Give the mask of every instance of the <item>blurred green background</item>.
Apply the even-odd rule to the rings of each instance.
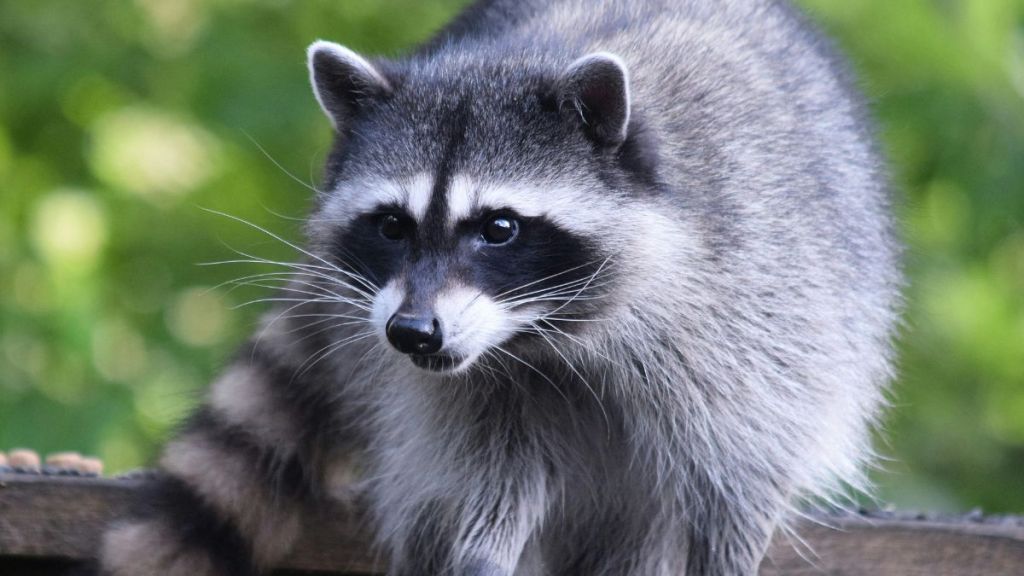
[[[234,308],[262,292],[210,288],[254,270],[242,265],[201,267],[196,264],[232,258],[231,246],[281,260],[293,257],[289,249],[202,207],[227,211],[295,239],[310,194],[299,181],[315,181],[329,142],[330,132],[307,87],[303,50],[313,38],[333,39],[370,54],[396,54],[425,38],[455,13],[466,0],[92,0],[0,1],[0,449],[26,445],[46,452],[73,449],[100,455],[114,472],[145,464],[223,360],[252,327],[259,306]],[[899,215],[910,246],[906,261],[912,280],[900,367],[883,450],[893,458],[876,475],[882,498],[907,508],[1024,512],[1024,0],[803,0],[803,4],[847,51],[874,106],[897,186],[903,194]]]

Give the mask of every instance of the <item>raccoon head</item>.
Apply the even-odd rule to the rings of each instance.
[[[614,55],[598,53],[565,63],[538,57],[471,62],[455,56],[422,56],[400,63],[370,62],[340,45],[320,41],[308,48],[308,63],[315,96],[335,128],[335,145],[327,163],[325,185],[308,229],[313,247],[348,273],[370,285],[369,320],[385,344],[423,370],[451,373],[466,370],[485,354],[520,357],[542,350],[554,355],[553,340],[571,333],[586,334],[586,320],[594,320],[615,293],[626,220],[622,215],[641,187],[650,186],[652,170],[642,161],[632,130],[628,74],[625,64]]]

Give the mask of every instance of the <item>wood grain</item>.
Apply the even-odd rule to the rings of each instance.
[[[783,537],[777,539],[761,569],[761,576],[802,576],[819,575],[844,576],[1024,576],[1024,518],[947,517],[878,514],[817,515],[797,525],[797,532],[809,548],[793,546]],[[103,527],[129,510],[144,479],[100,479],[0,473],[0,574],[56,574],[71,561],[89,558],[95,553]],[[291,573],[382,574],[385,567],[370,554],[369,540],[356,512],[337,505],[313,512],[297,550],[282,566]]]

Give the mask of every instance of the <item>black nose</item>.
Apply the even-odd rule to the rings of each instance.
[[[406,354],[432,354],[437,352],[442,348],[443,339],[440,326],[437,318],[396,313],[389,320],[386,326],[386,332],[389,342],[399,351]]]

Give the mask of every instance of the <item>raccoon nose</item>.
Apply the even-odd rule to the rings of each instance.
[[[437,318],[396,313],[389,320],[386,326],[386,334],[390,343],[399,351],[406,354],[434,354],[441,349],[443,341],[440,325]]]

